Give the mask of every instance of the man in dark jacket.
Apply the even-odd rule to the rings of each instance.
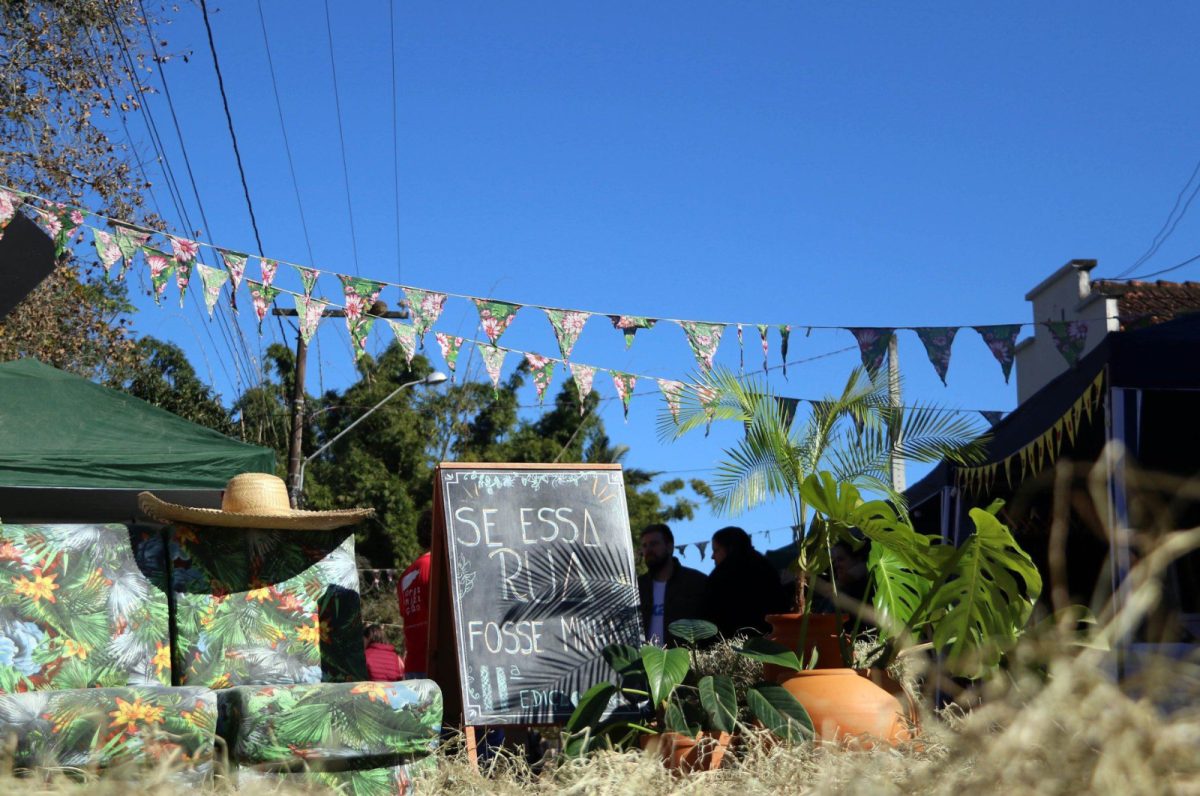
[[[683,566],[673,555],[674,539],[670,528],[664,524],[651,524],[641,531],[641,554],[648,572],[638,577],[638,584],[643,622],[648,641],[675,646],[679,640],[669,636],[667,629],[672,622],[681,619],[703,618],[706,577],[702,572]]]

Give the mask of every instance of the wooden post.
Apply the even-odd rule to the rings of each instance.
[[[306,362],[307,356],[307,344],[299,333],[297,337],[294,374],[294,385],[291,416],[292,430],[289,448],[287,474],[287,481],[290,504],[293,509],[301,508],[302,498],[299,481],[299,474],[302,458],[302,445],[304,426]]]

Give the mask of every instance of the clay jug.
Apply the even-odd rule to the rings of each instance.
[[[731,738],[730,733],[722,732],[718,734],[701,733],[696,739],[681,733],[665,732],[655,735],[643,735],[640,740],[641,747],[646,751],[660,756],[666,768],[681,773],[716,770],[720,768]]]
[[[911,738],[906,708],[899,699],[853,669],[843,668],[824,668],[794,673],[779,683],[803,705],[811,717],[816,735],[820,739],[831,741],[855,740],[868,747],[877,739],[894,745]]]
[[[844,665],[838,640],[845,618],[842,614],[813,613],[807,615],[807,625],[803,614],[770,614],[766,618],[773,628],[767,638],[796,651],[800,643],[802,630],[805,640],[802,661],[805,665],[811,665],[812,653],[816,652],[816,668],[840,667]],[[791,670],[766,663],[763,669],[763,678],[769,682],[777,682],[793,673]]]

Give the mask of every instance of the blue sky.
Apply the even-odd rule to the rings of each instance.
[[[1030,321],[1024,293],[1071,257],[1099,258],[1096,275],[1116,275],[1147,248],[1196,162],[1200,109],[1186,89],[1200,65],[1195,39],[1200,7],[1176,2],[1135,9],[1119,3],[859,4],[739,3],[334,3],[331,29],[348,169],[343,169],[324,4],[261,0],[282,105],[276,105],[257,2],[211,4],[211,24],[266,255],[375,279],[515,302],[672,318],[794,325],[789,360],[814,357],[854,346],[850,333],[804,326],[968,325]],[[157,32],[176,56],[164,66],[209,227],[199,239],[244,251],[256,251],[198,7],[188,4]],[[941,386],[913,332],[899,333],[906,399],[961,408],[1012,409],[1017,395],[975,333],[966,329],[955,343],[947,388]],[[664,446],[654,435],[659,397],[636,396],[626,425],[617,400],[605,401],[603,417],[615,442],[631,445],[629,465],[702,478],[738,430],[720,429]],[[686,378],[696,367],[680,329],[666,324],[640,334],[629,352],[605,318],[591,319],[572,357],[579,362],[667,378]],[[196,301],[180,311],[170,298],[161,309],[144,300],[134,328],[180,343],[229,401],[238,391],[231,353]],[[781,394],[816,398],[838,388],[859,354],[850,349],[770,376]],[[344,387],[353,374],[348,339],[341,321],[326,321],[310,373],[309,391]],[[541,312],[526,308],[500,342],[514,348],[556,355],[553,333]],[[149,99],[194,225],[201,226],[164,96]],[[1200,251],[1196,219],[1187,217],[1143,272],[1174,264]],[[437,329],[481,340],[472,305],[452,298]],[[702,541],[729,519],[706,516],[675,526],[678,542]],[[738,520],[751,532],[788,525],[787,511],[773,506]],[[259,340],[251,315],[240,317],[254,355],[279,335],[273,327]],[[738,367],[736,339],[728,329],[717,362]],[[747,328],[747,369],[761,365],[756,334]],[[128,120],[140,153],[151,152],[139,117]],[[157,200],[175,229],[186,231],[160,186]],[[298,180],[292,184],[280,122],[281,108]],[[396,87],[393,95],[389,11],[394,17]],[[379,328],[368,347],[380,351],[391,339]],[[779,546],[789,535],[782,529],[756,545]],[[608,380],[596,378],[602,398],[616,395]],[[1198,264],[1166,278],[1197,278]],[[779,364],[778,337],[771,335],[771,365]],[[327,277],[322,292],[337,298],[337,281]],[[486,379],[474,358],[471,376]]]

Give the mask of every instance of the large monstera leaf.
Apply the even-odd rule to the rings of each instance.
[[[972,509],[969,514],[977,530],[959,547],[946,567],[951,576],[937,586],[929,601],[929,615],[932,622],[934,647],[946,654],[949,666],[958,674],[973,676],[997,662],[1002,652],[1015,643],[1042,589],[1042,580],[1032,560],[1018,545],[1007,528],[994,515],[997,505],[988,510]]]
[[[880,545],[872,545],[868,557],[868,566],[873,582],[873,606],[879,617],[879,626],[885,635],[894,635],[900,628],[907,627],[928,595],[932,582],[913,567],[905,557],[896,551]]]

